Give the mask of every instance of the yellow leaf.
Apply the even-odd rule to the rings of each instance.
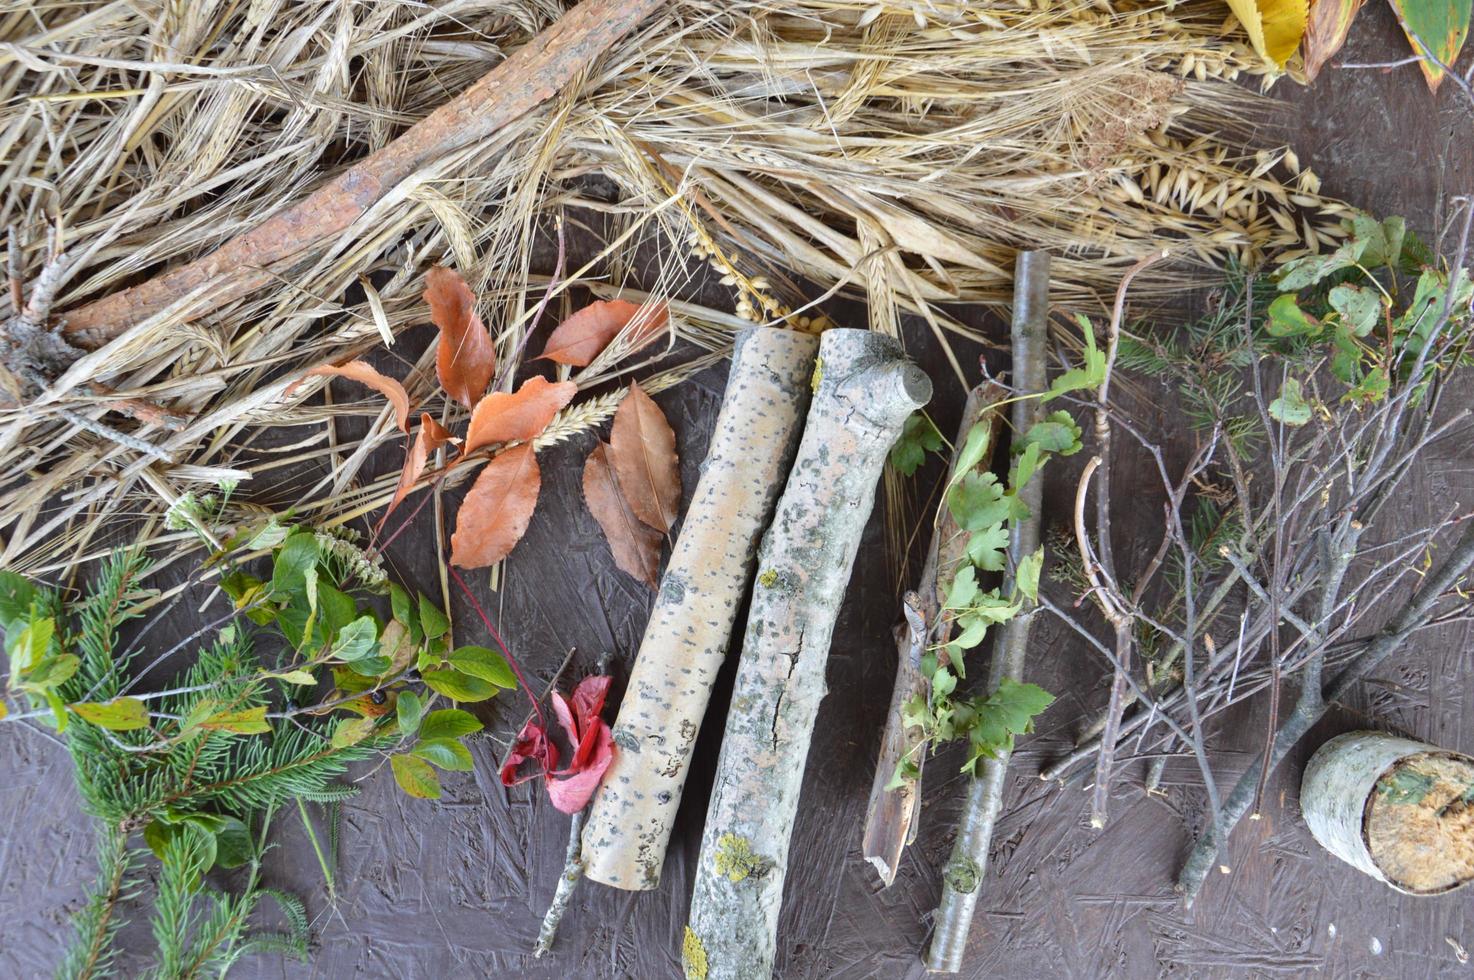
[[[1300,45],[1308,21],[1308,0],[1227,0],[1229,6],[1246,31],[1256,52],[1282,69]]]

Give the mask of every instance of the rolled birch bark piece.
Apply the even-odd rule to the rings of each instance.
[[[1373,731],[1359,731],[1340,735],[1320,747],[1307,766],[1301,789],[1301,811],[1314,838],[1337,858],[1406,895],[1433,895],[1453,891],[1474,879],[1474,758],[1420,742]]]
[[[750,578],[758,539],[766,526],[794,453],[808,401],[818,337],[776,328],[747,328],[737,336],[727,387],[698,484],[676,541],[612,731],[618,750],[592,803],[582,843],[585,877],[625,890],[656,888],[695,743],[717,673],[726,655],[740,603]]]
[[[707,815],[683,952],[686,976],[700,980],[768,980],[776,956],[776,933],[791,834],[818,706],[825,692],[825,667],[835,620],[873,503],[884,461],[906,418],[930,398],[931,384],[891,337],[865,330],[831,329],[822,335],[813,397],[795,462],[758,555],[757,573],[738,670]]]

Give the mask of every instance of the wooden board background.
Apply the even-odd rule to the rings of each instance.
[[[1297,817],[1296,790],[1310,748],[1339,731],[1371,724],[1474,752],[1469,630],[1459,625],[1424,634],[1343,710],[1322,724],[1272,781],[1265,820],[1244,824],[1232,839],[1230,876],[1213,875],[1197,907],[1184,913],[1170,891],[1171,877],[1204,813],[1194,771],[1169,765],[1164,795],[1147,799],[1140,789],[1141,762],[1125,764],[1106,831],[1089,829],[1083,787],[1041,783],[1032,774],[1069,744],[1079,717],[1105,700],[1103,668],[1052,622],[1036,630],[1036,679],[1061,696],[1019,751],[974,933],[967,975],[1020,978],[1193,976],[1455,977],[1471,975],[1474,928],[1468,894],[1431,899],[1402,898],[1321,853]],[[295,815],[287,812],[269,880],[304,895],[316,920],[317,947],[309,967],[270,958],[247,961],[237,977],[394,977],[659,978],[679,976],[678,948],[719,729],[723,690],[702,737],[661,891],[631,896],[589,884],[580,888],[554,957],[536,964],[527,953],[561,865],[568,821],[529,786],[503,791],[495,773],[506,739],[522,720],[526,703],[510,698],[484,712],[495,739],[475,744],[476,771],[448,776],[442,805],[407,799],[383,772],[366,777],[343,819],[339,906],[326,908],[316,864]],[[895,651],[889,638],[897,592],[877,518],[872,520],[836,633],[824,706],[809,764],[783,915],[779,974],[785,978],[914,978],[962,790],[948,757],[929,766],[921,837],[892,888],[881,892],[858,852],[862,813],[890,686]],[[1389,72],[1327,70],[1313,90],[1283,83],[1287,114],[1265,125],[1265,140],[1280,132],[1324,179],[1326,191],[1375,212],[1406,215],[1423,231],[1434,229],[1454,195],[1469,192],[1473,119],[1449,84],[1435,101],[1412,66]],[[571,647],[578,651],[569,676],[580,676],[606,648],[627,657],[638,642],[651,601],[646,591],[614,569],[578,488],[588,438],[545,455],[543,502],[492,606],[505,634],[533,673],[546,679]],[[76,800],[65,755],[49,740],[11,730],[0,741],[0,977],[49,976],[94,863],[91,830],[74,819]],[[1462,437],[1441,442],[1409,480],[1406,515],[1474,504],[1474,454]],[[719,402],[725,369],[716,369],[658,398],[677,431],[688,492]],[[1383,62],[1407,51],[1386,6],[1375,1],[1362,14],[1343,59]],[[1217,732],[1215,762],[1227,782],[1261,746],[1262,719],[1248,713]],[[1122,466],[1117,477],[1125,536],[1156,521],[1158,489]],[[433,583],[433,542],[407,535],[392,549],[396,571],[411,581]],[[961,405],[956,384],[942,383],[935,413],[948,432]],[[485,642],[468,608],[456,608],[461,642]],[[914,353],[941,380],[948,376],[936,351],[922,342]],[[1073,486],[1073,472],[1062,466],[1050,475],[1056,500]],[[135,924],[127,935],[146,950],[147,931]],[[184,616],[168,628],[182,637],[193,624]]]

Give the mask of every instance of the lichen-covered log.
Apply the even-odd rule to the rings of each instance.
[[[905,724],[902,710],[915,696],[926,694],[929,685],[921,670],[921,658],[929,644],[945,644],[950,639],[953,625],[950,614],[943,616],[941,591],[952,578],[965,550],[966,536],[960,532],[947,507],[941,505],[915,593],[908,593],[904,611],[907,621],[897,632],[897,674],[870,795],[861,853],[873,865],[886,887],[893,883],[904,847],[915,839],[924,756],[919,749],[923,738],[919,728]],[[993,407],[1007,396],[1004,389],[986,382],[969,391],[953,446],[960,449],[974,425],[981,421],[991,430],[987,445],[993,446],[1002,411]],[[899,763],[913,757],[916,776],[896,786],[891,785]],[[955,451],[944,486],[950,486],[957,474]],[[992,448],[978,466],[984,470],[991,466]],[[910,620],[919,619],[919,627]]]
[[[1308,764],[1303,778],[1300,803],[1307,825],[1318,842],[1338,858],[1407,895],[1441,894],[1467,884],[1474,875],[1474,759],[1420,742],[1374,731],[1357,731],[1338,736],[1321,747]]]
[[[683,953],[688,977],[728,980],[764,980],[771,976],[776,950],[776,931],[792,828],[818,706],[825,692],[825,666],[835,619],[872,506],[885,458],[907,416],[931,397],[928,377],[903,356],[898,343],[884,334],[836,328],[822,335],[814,393],[797,456],[758,555],[757,574],[733,695],[707,815]]]
[[[986,756],[979,764],[980,774],[967,781],[967,796],[959,822],[955,845],[943,872],[943,888],[925,961],[928,970],[953,974],[960,970],[987,864],[993,832],[1000,814],[1011,750],[995,756]],[[1046,391],[1050,255],[1043,251],[1021,251],[1015,273],[1014,307],[1011,334],[1015,397],[1010,422],[1015,435],[1026,433],[1045,416],[1040,398],[1018,395],[1037,395]],[[1006,623],[999,633],[989,670],[988,691],[996,691],[1004,678],[1022,682],[1033,614],[1025,609]],[[1011,522],[1008,571],[1002,588],[1005,595],[1014,591],[1013,570],[1039,547],[1043,482],[1036,477],[1018,490],[1018,498],[1030,516]]]
[[[754,554],[793,457],[807,404],[818,338],[810,335],[770,328],[749,328],[738,335],[725,395],[702,472],[666,570],[616,720],[613,736],[619,748],[592,804],[583,843],[584,875],[623,890],[651,889],[657,885],[693,749],[714,680],[723,661],[745,588],[751,580]]]

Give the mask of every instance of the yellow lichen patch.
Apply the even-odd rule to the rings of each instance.
[[[815,359],[814,371],[811,382],[811,391],[817,393],[821,384],[823,371],[823,358],[821,357]]]
[[[766,866],[766,861],[752,849],[751,844],[746,838],[731,833],[727,833],[718,838],[716,852],[712,861],[717,873],[735,883],[762,872]]]
[[[682,955],[685,977],[689,980],[705,980],[708,973],[708,961],[706,952],[700,939],[691,928],[687,925],[684,935]]]
[[[759,584],[766,588],[772,588],[778,583],[778,574],[775,570],[769,569],[760,574],[758,578]]]

